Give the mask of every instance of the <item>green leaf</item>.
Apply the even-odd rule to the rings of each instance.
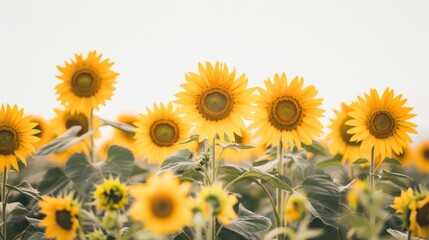
[[[222,229],[217,239],[215,240],[248,240],[248,238],[246,236],[239,233],[235,231],[231,230],[227,228],[222,228]]]
[[[218,170],[218,178],[223,181],[226,182],[230,182],[234,179],[238,177],[244,173],[247,169],[241,166],[229,164],[224,164],[226,165],[221,165]]]
[[[91,166],[91,165],[86,158],[85,154],[73,154],[67,162],[64,171],[67,176],[71,179],[78,190],[84,193],[89,193],[94,185],[100,182],[100,175],[95,168]]]
[[[47,240],[47,238],[45,238],[45,234],[40,232],[37,232],[33,234],[26,240]]]
[[[277,188],[278,188],[291,192],[293,191],[291,187],[284,181],[271,174],[264,172],[260,171],[260,170],[249,165],[249,170],[241,175],[239,178],[243,178],[260,179],[267,182],[273,186]]]
[[[182,149],[167,158],[167,160],[166,158],[162,164],[159,172],[169,171],[168,170],[176,172],[181,172],[192,169],[198,168],[200,164],[201,160],[196,160],[192,159],[192,153],[190,150],[186,149]]]
[[[352,163],[354,164],[364,164],[369,162],[368,159],[362,158],[361,158],[357,159],[357,160]]]
[[[399,240],[407,240],[408,238],[407,233],[404,233],[400,231],[389,228],[389,229],[386,230],[388,233],[396,239]],[[413,237],[410,239],[415,240],[424,240],[423,238]]]
[[[19,184],[15,186],[7,184],[6,185],[9,189],[17,191],[38,201],[39,200],[41,199],[40,195],[38,190],[33,188],[27,181],[24,181]]]
[[[110,164],[114,166],[114,168],[116,168],[120,170],[120,174],[122,181],[126,182],[129,177],[133,169],[134,161],[134,157],[131,151],[125,148],[116,145],[112,145],[108,150],[108,158],[106,162],[106,164]]]
[[[262,234],[270,229],[272,224],[270,219],[266,217],[259,215],[248,210],[242,205],[240,203],[237,215],[239,217],[232,220],[230,224],[226,225],[225,228],[232,230],[241,234],[247,236],[247,239],[262,239]]]
[[[341,156],[339,155],[335,155],[334,157],[326,159],[321,161],[316,164],[317,167],[322,168],[334,166],[342,166],[341,161]]]
[[[413,181],[413,178],[403,174],[391,172],[386,170],[382,170],[380,181],[390,181],[400,187],[404,189],[407,189],[409,186],[410,185],[401,180],[401,178],[405,178],[410,180]]]
[[[64,190],[66,187],[70,182],[70,180],[65,174],[59,167],[55,167],[48,170],[44,175],[41,182],[38,187],[38,189],[41,193],[42,194],[49,194],[53,195],[58,192]]]
[[[246,149],[250,149],[255,148],[254,146],[245,144],[237,143],[218,143],[219,147],[220,146],[224,149],[231,148],[238,151],[241,150]]]
[[[19,214],[17,215],[27,214],[29,211],[21,204],[23,203],[17,202],[13,202],[11,203],[7,203],[6,208],[6,216],[9,216],[11,214]],[[0,201],[1,205],[3,204]]]
[[[401,162],[398,160],[394,158],[387,158],[389,157],[385,158],[382,162],[383,163],[388,163],[396,165],[402,166]]]
[[[135,133],[134,130],[135,127],[131,125],[123,123],[112,121],[104,119],[101,119],[104,125],[108,125],[123,131],[129,133],[133,134]]]
[[[303,148],[308,152],[310,152],[316,155],[329,156],[329,153],[323,144],[318,141],[314,140],[313,141],[311,145],[307,145],[303,144]]]
[[[194,134],[196,135],[191,135],[190,138],[182,142],[177,143],[179,144],[186,144],[194,141],[198,141],[199,139],[199,134]]]

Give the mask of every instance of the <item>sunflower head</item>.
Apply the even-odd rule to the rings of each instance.
[[[55,87],[59,96],[58,100],[65,106],[69,107],[70,111],[74,113],[80,112],[87,113],[93,108],[98,109],[100,104],[104,105],[106,100],[109,100],[113,94],[115,87],[117,73],[113,72],[110,68],[113,64],[109,59],[102,60],[102,54],[97,55],[96,51],[88,53],[87,57],[83,59],[82,55],[75,54],[75,59],[70,62],[65,62],[65,66],[56,66],[61,73],[57,78],[63,81]]]
[[[352,127],[346,132],[353,135],[350,141],[362,141],[360,148],[363,153],[370,153],[374,147],[375,157],[381,156],[381,159],[392,156],[392,151],[397,154],[401,154],[408,143],[413,142],[407,133],[417,133],[415,129],[416,125],[408,121],[416,115],[410,113],[412,108],[403,106],[407,100],[402,99],[402,95],[394,97],[394,91],[386,88],[381,98],[375,89],[371,89],[369,94],[365,94],[365,98],[358,97],[359,102],[352,107],[355,109],[348,114],[353,118],[345,123]]]
[[[426,194],[423,199],[415,198],[409,203],[410,216],[409,214],[409,218],[410,224],[409,230],[412,231],[414,237],[428,238],[429,236],[429,194]]]
[[[306,198],[300,195],[293,195],[288,198],[288,200],[286,204],[284,216],[285,221],[289,223],[299,221],[304,218],[306,211]]]
[[[238,202],[237,198],[233,195],[229,195],[219,186],[208,186],[202,188],[199,196],[202,200],[208,204],[210,211],[213,216],[216,216],[218,220],[221,224],[226,225],[230,223],[232,219],[238,218],[233,208],[234,205]]]
[[[403,220],[403,224],[404,228],[408,228],[410,224],[409,219],[410,216],[409,205],[414,198],[414,194],[412,189],[410,188],[406,191],[401,190],[401,194],[399,197],[395,197],[394,200],[393,204],[390,206],[395,210],[396,214],[400,215],[401,219]]]
[[[426,140],[426,141],[421,142],[417,148],[414,153],[415,164],[417,168],[420,172],[429,173],[429,141]]]
[[[293,150],[295,144],[299,151],[303,143],[311,146],[313,137],[318,136],[322,130],[322,125],[318,119],[323,116],[323,110],[318,107],[322,104],[322,99],[315,99],[317,92],[314,86],[303,87],[304,82],[303,78],[296,77],[288,84],[285,72],[281,75],[275,74],[273,82],[269,79],[265,81],[265,85],[266,89],[258,88],[260,94],[257,100],[257,109],[253,116],[254,120],[250,128],[258,128],[255,135],[261,137],[261,141],[266,145],[277,146],[280,140],[286,146]]]
[[[24,116],[24,111],[15,105],[11,108],[9,104],[5,105],[2,104],[0,110],[0,173],[6,169],[9,173],[11,166],[16,170],[19,171],[18,160],[25,164],[26,164],[26,156],[35,152],[34,144],[41,140],[36,136],[41,130],[36,129],[37,123],[31,121],[31,116]]]
[[[367,183],[359,179],[356,179],[352,185],[346,196],[346,199],[350,206],[352,210],[357,211],[359,210],[360,203],[359,201],[362,196],[362,195],[367,194],[368,188],[368,187]]]
[[[115,179],[111,178],[103,180],[103,184],[97,185],[94,193],[94,197],[98,202],[97,208],[102,209],[109,211],[122,209],[127,202],[128,198],[127,193],[127,187],[119,181],[119,177]]]
[[[192,218],[192,200],[188,195],[191,187],[191,183],[180,183],[178,178],[174,176],[172,172],[165,172],[157,176],[154,175],[150,176],[145,184],[137,184],[130,187],[130,194],[135,200],[130,209],[130,215],[133,220],[143,222],[145,229],[152,232],[162,234],[168,234],[177,232],[187,225],[191,224]]]
[[[183,120],[179,116],[177,109],[174,109],[172,103],[170,103],[166,106],[161,103],[160,105],[154,104],[153,110],[147,108],[147,114],[140,116],[138,121],[135,124],[135,133],[136,145],[141,156],[146,157],[149,163],[157,163],[161,164],[168,156],[176,152],[181,148],[186,148],[190,144],[176,144],[187,140],[189,137],[189,132],[190,126]]]
[[[60,198],[55,198],[44,195],[39,203],[40,209],[40,213],[45,215],[40,224],[41,226],[46,227],[45,236],[48,238],[55,238],[59,239],[70,240],[75,239],[77,230],[80,226],[79,221],[80,207],[77,201],[74,200],[71,196],[67,196]]]
[[[253,89],[247,89],[248,80],[244,74],[236,78],[236,71],[229,72],[227,65],[222,63],[218,62],[213,66],[212,64],[207,62],[205,67],[200,63],[198,65],[199,73],[188,73],[186,76],[187,83],[180,85],[185,90],[175,95],[179,98],[175,102],[182,106],[181,111],[184,115],[185,122],[196,124],[191,134],[199,134],[200,138],[200,142],[205,138],[212,139],[218,134],[223,142],[225,133],[230,138],[234,137],[234,133],[240,135],[240,129],[244,128],[243,118],[251,118],[250,112],[252,111]]]
[[[36,137],[40,138],[40,141],[35,144],[34,145],[36,149],[37,149],[43,146],[53,139],[53,135],[52,130],[45,119],[41,117],[32,116],[32,120],[30,121],[37,123],[37,127],[36,125],[35,129],[41,131],[35,135]]]

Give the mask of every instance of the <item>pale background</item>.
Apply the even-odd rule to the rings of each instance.
[[[203,61],[222,61],[249,77],[249,86],[262,86],[263,80],[277,72],[286,72],[290,78],[296,75],[304,76],[306,85],[313,84],[319,91],[319,97],[324,98],[323,108],[327,111],[322,121],[326,126],[333,115],[332,109],[340,106],[341,101],[349,102],[373,88],[383,91],[385,87],[391,87],[409,99],[407,105],[414,107],[419,134],[412,137],[418,142],[429,137],[429,0],[403,1],[395,0],[371,1],[251,1],[247,0],[197,1],[100,1],[70,1],[0,0],[0,103],[17,104],[30,114],[35,114],[50,118],[54,116],[52,109],[57,106],[54,86],[60,82],[54,77],[59,74],[56,65],[62,65],[76,53],[98,50],[115,62],[113,70],[120,73],[114,98],[98,114],[105,118],[114,119],[117,114],[126,111],[145,113],[145,108],[155,102],[167,102],[175,99],[174,94],[180,91],[180,84],[184,83],[184,74],[190,71],[197,71],[197,63]]]

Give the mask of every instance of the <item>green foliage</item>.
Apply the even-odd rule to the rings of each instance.
[[[312,144],[310,145],[306,145],[304,144],[302,145],[304,149],[308,152],[310,152],[316,155],[320,155],[325,157],[329,156],[329,152],[328,151],[323,144],[316,140],[313,140]]]
[[[244,239],[262,239],[265,232],[269,230],[272,224],[270,219],[266,217],[259,215],[248,210],[242,205],[240,203],[238,210],[238,218],[231,221],[232,222],[224,227],[228,229],[238,233],[247,238]]]

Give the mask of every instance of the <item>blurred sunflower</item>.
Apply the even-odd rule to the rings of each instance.
[[[368,184],[365,182],[359,179],[356,179],[351,186],[350,190],[347,192],[346,199],[348,203],[353,211],[359,211],[359,200],[368,190]]]
[[[306,211],[306,199],[302,196],[298,195],[294,195],[290,196],[287,201],[284,214],[284,218],[287,223],[289,223],[299,221],[304,218]]]
[[[410,219],[410,226],[409,230],[412,231],[413,236],[418,237],[424,238],[428,238],[429,236],[429,194],[426,194],[424,198],[420,200],[416,199],[410,202],[409,207],[410,212],[411,210],[409,221]]]
[[[407,191],[405,191],[401,190],[401,194],[400,197],[395,197],[394,200],[393,204],[390,206],[395,210],[396,214],[400,215],[401,218],[403,222],[403,227],[407,229],[410,225],[410,216],[409,205],[413,199],[414,195],[412,189],[410,188],[409,187]]]
[[[221,187],[217,186],[207,186],[202,188],[198,196],[198,197],[204,201],[209,205],[210,211],[213,216],[216,216],[219,222],[224,225],[228,225],[231,221],[233,219],[237,218],[237,215],[234,210],[233,207],[238,201],[235,195],[228,195]]]
[[[352,163],[356,160],[360,158],[370,158],[369,154],[365,154],[369,156],[363,156],[360,151],[360,144],[354,141],[350,141],[353,135],[346,132],[352,127],[344,123],[352,119],[348,114],[354,109],[350,106],[342,102],[340,111],[334,110],[336,116],[334,119],[330,119],[331,123],[329,127],[331,131],[327,136],[326,139],[331,141],[333,143],[328,145],[330,150],[333,155],[341,154],[341,163],[343,164],[347,161]]]
[[[71,60],[71,63],[65,62],[65,67],[57,66],[57,68],[63,74],[56,77],[63,81],[56,86],[57,94],[59,94],[58,100],[69,109],[72,114],[79,113],[83,113],[88,114],[93,108],[98,109],[100,104],[104,105],[106,100],[110,100],[113,93],[115,81],[118,74],[109,69],[114,64],[108,60],[110,59],[101,60],[102,54],[97,55],[96,50],[88,53],[87,58],[83,59],[82,55],[75,54],[75,60]]]
[[[18,161],[20,161],[26,165],[26,155],[30,155],[35,152],[34,144],[40,140],[36,135],[41,131],[36,129],[37,123],[31,121],[32,117],[30,116],[24,116],[24,111],[15,105],[11,108],[9,104],[5,105],[2,104],[0,111],[0,172],[5,170],[10,171],[11,166],[17,171],[19,171]]]
[[[50,127],[45,119],[41,117],[32,116],[32,120],[30,121],[37,123],[37,127],[36,125],[35,129],[41,131],[35,135],[36,137],[40,138],[40,141],[33,145],[37,149],[43,146],[53,139],[54,136],[52,132],[52,128]]]
[[[414,154],[415,164],[418,170],[422,172],[429,173],[429,141],[424,141],[420,143],[418,147],[415,151]]]
[[[251,161],[263,155],[265,151],[264,145],[258,143],[257,139],[253,137],[251,132],[246,129],[241,129],[241,136],[234,133],[234,137],[235,139],[234,143],[249,145],[253,146],[256,148],[237,150],[230,148],[225,149],[222,154],[221,158],[224,160],[236,163],[241,163],[247,161]],[[220,149],[216,152],[220,152],[221,147],[217,147]]]
[[[76,238],[76,232],[80,225],[79,222],[79,216],[80,212],[79,208],[79,204],[69,196],[61,198],[55,198],[44,195],[41,201],[39,201],[40,213],[45,215],[41,221],[40,226],[46,227],[45,236],[48,238],[54,238],[60,240],[71,240]]]
[[[135,134],[133,133],[126,132],[116,128],[115,129],[114,127],[112,140],[114,144],[127,148],[132,151],[135,156],[137,152],[135,145]],[[119,115],[118,115],[116,120],[118,121],[116,122],[127,124],[131,126],[136,127],[135,124],[138,120],[138,116],[136,114],[130,113],[123,113]]]
[[[189,139],[189,131],[190,127],[185,120],[179,117],[177,109],[174,109],[171,102],[166,106],[161,103],[160,106],[154,103],[153,111],[147,107],[147,114],[139,116],[139,120],[135,123],[135,131],[136,147],[141,156],[145,157],[149,163],[156,163],[160,164],[169,156],[182,148],[186,148],[190,144],[177,144]]]
[[[251,115],[254,89],[246,88],[248,81],[244,74],[236,79],[236,71],[229,73],[227,65],[216,61],[215,66],[207,62],[205,68],[200,62],[198,65],[199,73],[188,73],[186,76],[187,83],[180,85],[185,91],[176,94],[177,99],[175,103],[182,105],[181,111],[184,115],[184,122],[192,123],[196,124],[191,134],[199,134],[200,143],[205,137],[211,141],[217,134],[223,142],[225,134],[230,138],[234,137],[234,133],[240,135],[241,131],[245,126],[242,118],[250,119]]]
[[[97,208],[102,209],[109,211],[122,209],[128,200],[127,190],[127,186],[123,184],[119,181],[119,177],[115,179],[111,178],[103,180],[103,184],[97,185],[94,193],[94,197],[98,203]]]
[[[191,184],[186,182],[180,184],[179,179],[170,172],[165,172],[160,175],[153,175],[148,178],[146,184],[137,184],[130,187],[130,195],[136,199],[130,208],[130,217],[135,221],[143,222],[145,229],[152,232],[162,234],[168,234],[178,232],[182,230],[182,228],[190,224],[192,220],[192,200],[188,195],[191,188]]]
[[[261,137],[261,141],[266,145],[277,146],[280,140],[286,146],[292,150],[296,144],[299,151],[301,149],[302,143],[308,145],[312,144],[313,137],[318,136],[322,130],[322,125],[318,119],[323,116],[323,110],[318,107],[322,104],[322,99],[315,99],[317,91],[313,85],[303,88],[304,79],[296,77],[288,84],[285,72],[281,76],[275,74],[273,83],[270,79],[265,81],[266,90],[258,88],[260,94],[257,100],[257,109],[254,115],[254,121],[249,128],[259,128],[255,134],[256,137]]]
[[[402,154],[403,148],[413,141],[407,133],[417,133],[415,129],[416,125],[408,121],[416,115],[409,112],[414,108],[405,107],[406,99],[402,99],[402,95],[394,96],[394,91],[386,88],[381,98],[375,89],[371,89],[369,94],[365,94],[365,99],[359,96],[358,98],[359,102],[353,106],[354,109],[349,114],[353,119],[346,122],[351,128],[346,132],[354,136],[349,140],[361,142],[360,150],[366,154],[371,153],[371,149],[374,148],[375,157],[379,156],[383,159],[392,156],[392,151],[398,154]]]

